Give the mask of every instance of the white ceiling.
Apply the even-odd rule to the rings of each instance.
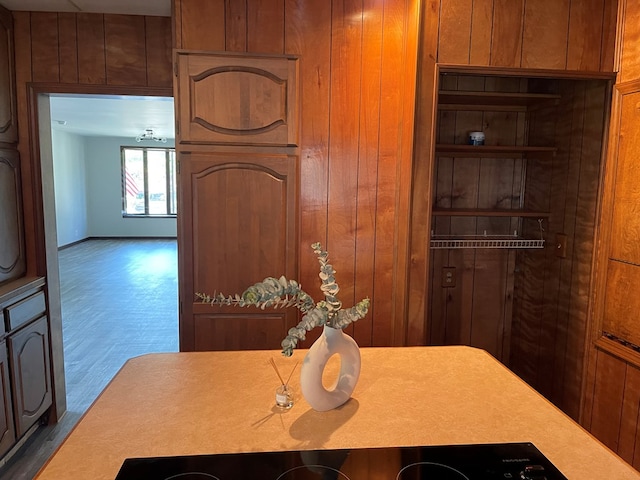
[[[171,16],[171,0],[0,0],[0,4],[9,10],[24,11],[76,12],[122,14],[139,15],[162,16]]]
[[[51,124],[53,129],[85,136],[94,136],[135,137],[144,133],[145,129],[152,128],[155,135],[168,138],[175,139],[174,105],[173,97],[145,97],[127,96],[52,94],[50,98],[51,112]]]

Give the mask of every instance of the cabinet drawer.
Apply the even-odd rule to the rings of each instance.
[[[41,316],[45,313],[46,308],[44,292],[39,292],[26,298],[21,301],[6,308],[5,313],[6,327],[7,331],[13,330],[24,324]]]

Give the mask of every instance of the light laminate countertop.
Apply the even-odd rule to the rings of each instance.
[[[273,357],[285,377],[304,356],[306,350],[296,350],[291,358],[283,358],[278,351],[209,352],[148,354],[128,361],[37,476],[37,480],[113,480],[125,458],[244,452],[485,443],[532,442],[570,479],[639,479],[640,475],[573,421],[483,350],[466,347],[432,347],[361,348],[362,366],[360,378],[351,399],[340,408],[326,412],[315,412],[299,394],[299,365],[290,382],[297,394],[294,406],[285,412],[277,409],[274,402],[275,390],[279,382],[268,360]],[[327,372],[337,371],[338,360],[333,357]]]

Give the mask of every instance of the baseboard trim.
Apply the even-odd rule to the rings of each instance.
[[[128,236],[91,236],[80,240],[75,241],[65,245],[58,247],[58,251],[75,246],[84,242],[92,240],[177,240],[177,236],[134,236],[136,237]]]

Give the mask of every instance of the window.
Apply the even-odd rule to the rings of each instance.
[[[162,148],[121,147],[122,162],[123,216],[175,216],[177,212],[176,175],[176,161],[174,149]]]

